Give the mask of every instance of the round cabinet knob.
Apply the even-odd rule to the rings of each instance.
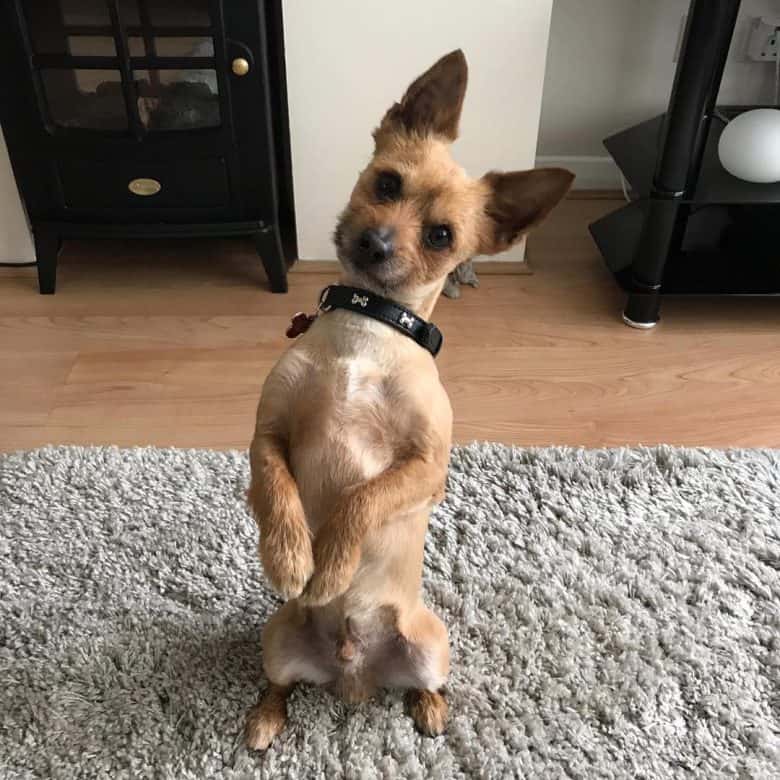
[[[237,76],[242,76],[246,75],[249,71],[250,67],[249,62],[244,58],[237,58],[232,61],[231,68],[233,73]]]

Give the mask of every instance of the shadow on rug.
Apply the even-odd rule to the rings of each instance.
[[[454,451],[447,500],[436,512],[426,544],[425,598],[445,620],[451,635],[454,669],[448,686],[452,718],[446,736],[431,740],[417,736],[396,692],[352,709],[314,688],[302,687],[292,696],[288,729],[265,755],[248,754],[240,742],[244,717],[262,685],[259,630],[278,600],[265,588],[256,555],[256,529],[243,504],[248,462],[241,454],[150,449],[52,448],[0,457],[0,776],[5,777],[173,777],[428,778],[536,776],[665,778],[776,777],[780,728],[780,522],[780,453],[764,451],[511,449],[497,445],[474,445]]]

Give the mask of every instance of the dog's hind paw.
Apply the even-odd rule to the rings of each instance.
[[[258,704],[249,713],[245,727],[245,739],[247,747],[252,750],[262,751],[267,749],[275,738],[281,733],[287,720],[287,713],[286,698],[290,689],[272,685]]]
[[[414,690],[409,692],[407,700],[410,715],[419,731],[427,736],[433,737],[441,735],[446,727],[448,712],[448,704],[442,693],[424,690]]]

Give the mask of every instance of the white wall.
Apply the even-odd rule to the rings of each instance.
[[[689,0],[554,0],[539,140],[539,164],[566,164],[578,173],[577,187],[619,187],[619,178],[602,145],[604,137],[664,111],[667,105],[676,66],[674,60],[680,37],[682,19],[689,7]],[[753,17],[765,15],[780,17],[780,0],[743,0],[719,98],[722,103],[746,104],[771,101],[773,94],[774,72],[772,64],[745,62],[746,38]]]
[[[3,135],[0,130],[0,262],[27,262],[34,261],[35,257],[31,236],[19,197],[16,185],[11,168]]]
[[[534,161],[552,0],[357,0],[284,0],[288,88],[299,255],[305,259],[332,259],[335,253],[330,237],[339,213],[347,201],[359,171],[366,165],[373,148],[371,133],[388,107],[399,99],[410,82],[445,53],[460,46],[469,61],[470,79],[461,125],[461,137],[455,146],[455,157],[473,175],[481,175],[490,168],[520,169],[533,167]],[[503,255],[503,259],[521,259],[522,249]]]

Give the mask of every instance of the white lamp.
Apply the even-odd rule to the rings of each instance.
[[[742,113],[729,122],[722,132],[719,140],[718,151],[721,163],[726,170],[734,176],[749,182],[758,183],[767,183],[780,182],[780,109],[756,109]]]

